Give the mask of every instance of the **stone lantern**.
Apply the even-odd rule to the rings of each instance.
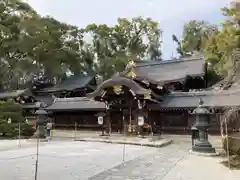
[[[42,106],[39,107],[41,108],[34,113],[37,115],[36,122],[37,132],[37,136],[40,138],[44,138],[46,137],[45,128],[45,123],[47,118],[47,114],[48,114],[43,108]]]
[[[210,118],[211,114],[209,110],[208,109],[203,107],[204,101],[201,99],[200,99],[198,107],[194,110],[192,114],[194,114],[196,117],[196,121],[194,127],[196,127],[198,131],[199,136],[195,144],[193,145],[192,150],[192,151],[196,152],[205,153],[216,153],[215,148],[214,149],[208,140],[208,134],[207,130],[210,125]]]

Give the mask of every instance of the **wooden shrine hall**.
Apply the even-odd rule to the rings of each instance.
[[[110,132],[117,132],[135,134],[139,132],[138,119],[140,115],[144,120],[144,127],[155,127],[156,132],[175,133],[189,133],[196,119],[190,114],[197,106],[200,99],[204,102],[203,106],[209,108],[212,113],[210,132],[215,133],[220,133],[220,127],[219,123],[224,107],[233,107],[240,106],[240,88],[233,90],[212,90],[207,86],[208,82],[207,66],[203,57],[190,57],[182,59],[165,61],[130,61],[123,72],[118,73],[111,78],[98,85],[96,79],[96,75],[76,75],[69,78],[52,87],[40,89],[27,96],[21,93],[7,94],[17,100],[24,98],[29,100],[24,105],[25,110],[36,110],[38,102],[47,101],[46,106],[46,110],[50,112],[53,118],[56,128],[74,128],[76,124],[78,129],[100,130],[100,126],[98,123],[98,116],[104,116],[104,128]],[[232,123],[227,127],[231,130],[237,128],[236,124]],[[7,97],[6,93],[0,93],[0,97]]]
[[[194,89],[200,90],[205,88],[207,83],[206,80],[206,65],[203,58],[194,58],[190,59],[185,59],[169,61],[150,61],[146,62],[142,61],[135,63],[134,61],[130,61],[124,72],[120,73],[100,84],[94,92],[88,94],[88,97],[106,104],[106,112],[105,121],[110,132],[115,131],[135,133],[139,133],[138,120],[139,116],[144,117],[144,122],[147,126],[151,127],[155,126],[157,131],[161,131],[164,127],[164,124],[168,126],[170,121],[177,121],[178,127],[180,131],[187,131],[188,127],[188,115],[186,110],[182,109],[170,110],[171,113],[166,112],[167,115],[163,116],[163,109],[161,105],[166,97],[173,92],[182,92]],[[170,130],[176,127],[170,127],[170,129],[165,128],[165,130]],[[193,108],[197,105],[198,101],[192,106]]]
[[[80,127],[90,127],[95,128],[99,127],[97,120],[97,115],[102,112],[104,115],[104,125],[106,129],[111,132],[115,131],[135,133],[139,132],[137,120],[139,115],[143,116],[145,124],[151,127],[155,126],[158,131],[162,131],[170,133],[188,133],[195,119],[189,113],[197,106],[200,99],[206,100],[206,107],[209,107],[213,113],[211,132],[219,132],[219,127],[218,120],[221,107],[230,106],[235,106],[239,103],[230,102],[226,105],[228,95],[233,93],[228,91],[222,92],[206,91],[207,85],[207,77],[205,60],[201,57],[190,58],[177,60],[163,61],[130,61],[126,67],[125,71],[117,74],[111,78],[98,85],[96,89],[89,93],[85,99],[81,99],[73,97],[70,98],[58,99],[50,106],[46,109],[55,113],[55,118],[58,119],[56,114],[62,114],[58,117],[68,116],[68,118],[62,118],[61,123],[67,123],[66,119],[68,119],[69,124],[73,124],[73,121],[80,122],[77,118],[81,119]],[[219,102],[215,99],[220,97],[224,99]],[[240,97],[235,94],[235,99]],[[96,107],[96,102],[100,103]],[[60,119],[55,122],[58,123]]]

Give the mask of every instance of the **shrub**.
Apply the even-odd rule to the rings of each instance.
[[[240,156],[240,138],[228,137],[229,154],[232,155],[236,155]],[[227,151],[227,139],[226,137],[223,141],[223,147],[226,153]]]
[[[17,137],[19,134],[19,124],[20,122],[21,130],[20,135],[25,137],[29,137],[33,135],[35,130],[34,130],[32,126],[27,124],[25,121],[23,116],[22,115],[22,110],[19,104],[14,103],[13,101],[9,101],[5,102],[4,101],[0,101],[0,136],[5,137],[12,137],[10,138]],[[11,121],[9,124],[8,120],[10,117]]]
[[[13,137],[17,136],[18,132],[18,130],[15,124],[1,123],[0,126],[0,130],[1,136],[6,137]]]
[[[35,130],[31,125],[25,123],[25,125],[24,123],[21,127],[21,135],[23,136],[30,137],[34,134]]]

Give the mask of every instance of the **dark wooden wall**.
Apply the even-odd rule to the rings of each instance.
[[[90,128],[97,129],[95,128],[99,129],[100,128],[98,124],[97,116],[95,116],[96,112],[88,111],[79,111],[77,112],[55,112],[53,115],[54,123],[56,128],[70,129],[74,129],[76,124],[78,129],[80,128],[81,129],[87,128],[92,129]]]

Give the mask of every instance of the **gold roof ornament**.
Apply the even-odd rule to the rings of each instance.
[[[136,67],[136,64],[134,60],[130,60],[127,65],[126,67],[127,71],[129,69],[131,69]]]
[[[126,68],[125,68],[128,72],[126,74],[127,77],[134,78],[136,77],[136,73],[135,70],[136,64],[134,60],[130,60],[126,66]]]
[[[120,85],[116,85],[118,86],[114,86],[113,89],[114,93],[118,94],[117,95],[121,94],[122,90],[122,86]]]
[[[145,80],[142,80],[142,83],[147,84],[145,85],[149,86],[149,82]]]
[[[126,75],[127,77],[134,78],[136,77],[136,74],[134,70],[129,71]]]
[[[144,95],[144,99],[151,99],[151,93],[146,94]]]
[[[158,85],[157,88],[157,89],[161,89],[162,91],[163,87],[163,86]]]

